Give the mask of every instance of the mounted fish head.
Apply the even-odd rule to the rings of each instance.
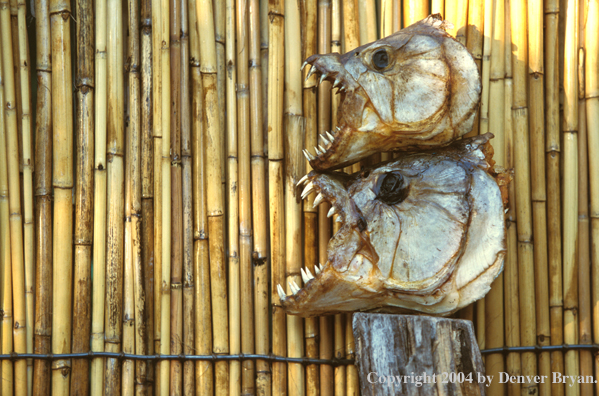
[[[331,204],[330,216],[335,214],[342,225],[329,242],[326,263],[315,268],[315,274],[302,268],[304,286],[290,285],[293,294],[287,295],[279,285],[280,300],[287,313],[308,316],[367,310],[404,311],[418,311],[430,314],[449,314],[483,297],[488,291],[492,282],[502,269],[505,252],[504,204],[506,173],[493,174],[488,141],[494,135],[486,134],[475,138],[461,140],[441,149],[416,153],[404,153],[397,159],[365,169],[352,175],[336,172],[311,172],[298,183],[306,184],[302,198],[317,190],[315,205],[325,201]]]
[[[337,128],[322,136],[323,145],[316,149],[316,154],[304,152],[313,168],[317,170],[332,170],[348,165],[377,152],[431,147],[449,143],[472,129],[481,93],[480,74],[472,56],[465,47],[444,31],[446,24],[437,13],[376,42],[362,46],[342,55],[336,53],[309,56],[304,65],[313,65],[308,76],[315,73],[321,75],[319,81],[330,80],[341,95],[341,102],[339,106]]]

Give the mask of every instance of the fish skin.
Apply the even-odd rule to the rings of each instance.
[[[317,153],[310,163],[315,170],[334,170],[349,165],[380,151],[407,150],[421,149],[447,144],[468,132],[472,129],[479,103],[481,92],[480,74],[472,56],[465,47],[444,31],[448,24],[438,13],[428,17],[383,39],[367,44],[341,55],[337,53],[313,55],[306,60],[316,75],[326,76],[325,80],[338,83],[341,99],[337,115],[339,128],[334,139],[323,153]],[[388,60],[385,68],[377,67],[374,58],[384,50]],[[318,78],[307,81],[319,83]]]
[[[342,222],[340,229],[329,241],[326,261],[321,271],[296,293],[281,299],[281,304],[288,314],[306,317],[356,311],[397,312],[419,312],[446,316],[483,297],[490,289],[490,285],[502,270],[505,251],[504,203],[501,190],[506,187],[506,172],[494,170],[489,141],[494,136],[489,133],[474,138],[459,140],[446,147],[414,153],[401,153],[396,159],[364,169],[351,175],[340,172],[310,172],[305,179],[334,207]]]

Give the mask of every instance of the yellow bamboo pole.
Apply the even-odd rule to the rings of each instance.
[[[107,165],[107,80],[107,54],[106,50],[107,42],[107,26],[106,21],[107,3],[99,0],[95,5],[96,29],[95,75],[94,124],[95,139],[94,168],[94,210],[93,253],[92,314],[91,343],[92,352],[104,352],[105,283],[106,257],[106,245]],[[103,382],[104,375],[105,359],[101,358],[94,358],[91,363],[91,396],[102,396],[104,391]]]
[[[447,32],[464,44],[466,37],[466,29],[468,6],[468,0],[458,0],[454,2],[448,1],[445,2],[445,19],[453,24],[453,29],[448,29]],[[404,26],[406,20],[404,18]],[[463,29],[462,33],[459,29]],[[460,39],[457,39],[459,35]],[[485,0],[478,0],[483,1]]]
[[[52,353],[70,353],[71,347],[72,255],[72,242],[64,235],[71,235],[73,231],[72,206],[73,171],[73,141],[71,72],[70,41],[70,3],[58,0],[50,2],[53,71],[52,80],[53,156],[54,215],[53,278],[53,314]],[[59,360],[52,363],[52,395],[69,395],[70,360]],[[15,322],[17,317],[15,308]],[[15,334],[15,348],[17,346]],[[19,370],[15,364],[15,371]],[[15,283],[13,278],[13,288]]]
[[[227,168],[226,185],[228,208],[228,252],[229,330],[229,352],[233,354],[241,354],[241,307],[240,284],[239,231],[239,196],[238,135],[237,112],[237,98],[236,91],[237,79],[235,31],[236,25],[235,0],[226,0],[225,46],[225,57],[227,65],[227,71],[225,87],[226,107],[226,142]],[[229,366],[229,394],[241,394],[241,365],[239,361],[230,361]]]
[[[394,33],[394,24],[393,20],[396,16],[394,14],[394,6],[397,2],[394,0],[382,0],[381,5],[381,13],[380,18],[381,22],[380,29],[380,34],[379,34],[381,38],[386,37]],[[388,152],[382,152],[381,155],[381,161],[386,161],[392,159],[392,153]]]
[[[190,53],[189,26],[191,13],[195,16],[195,8],[189,13],[188,0],[182,0],[181,5],[181,83],[181,154],[182,168],[183,242],[183,276],[182,280],[183,294],[183,326],[182,353],[187,354],[193,354],[195,350],[194,345],[195,338],[194,301],[193,236],[193,195],[192,162],[192,122],[190,88],[192,81],[190,77],[190,66],[191,62]],[[184,361],[183,366],[183,394],[193,394],[195,390],[195,370],[193,361]]]
[[[171,96],[171,54],[169,28],[172,13],[169,0],[160,0],[161,14],[159,27],[160,49],[157,55],[160,59],[161,69],[159,77],[162,85],[161,97],[157,99],[161,107],[161,119],[162,141],[159,165],[161,169],[162,182],[161,187],[162,213],[161,211],[162,230],[161,241],[162,245],[161,250],[162,255],[159,292],[160,296],[160,307],[161,311],[160,318],[160,354],[169,354],[171,350],[171,329],[170,325],[171,303],[171,267],[172,257],[171,253],[178,248],[173,249],[172,230],[172,213],[173,203],[171,199],[172,195],[171,154],[173,143],[170,132],[175,133],[171,118],[175,119],[179,116],[178,112],[174,117],[171,113],[171,99],[176,98],[176,94]],[[169,377],[171,362],[163,361],[160,365],[160,384],[159,391],[162,396],[167,395],[170,389]],[[180,61],[180,53],[176,52],[172,59]],[[175,69],[174,73],[180,73],[176,68],[179,64],[175,61],[172,65]]]
[[[599,1],[592,0],[587,2],[587,17],[585,35],[586,56],[585,63],[585,91],[586,113],[586,126],[588,141],[588,162],[590,207],[589,214],[591,225],[591,259],[595,265],[599,259],[599,162],[597,156],[599,152],[599,76],[596,72],[599,68],[599,42],[593,34],[599,27]],[[599,277],[598,266],[592,265],[593,339],[596,344],[599,339],[599,293],[598,281]],[[599,372],[598,357],[595,356],[595,373]],[[594,386],[598,389],[599,385]]]
[[[200,62],[200,44],[196,12],[196,0],[189,0],[190,52],[192,87],[192,168],[193,178],[192,182],[193,194],[193,221],[194,255],[193,259],[194,273],[194,284],[195,338],[194,352],[198,354],[212,354],[212,328],[210,286],[209,253],[207,225],[205,167],[203,144],[204,140],[203,127],[203,95]],[[213,365],[209,362],[195,362],[195,393],[213,395]]]
[[[93,231],[93,195],[94,135],[93,131],[94,115],[93,89],[94,85],[93,64],[93,14],[91,1],[79,1],[77,5],[77,61],[76,78],[75,83],[77,88],[76,99],[76,132],[76,170],[77,180],[75,188],[75,228],[74,243],[75,247],[74,272],[73,333],[72,352],[85,352],[89,350],[92,308],[91,303],[91,274]],[[89,363],[87,359],[73,360],[71,387],[71,394],[87,394],[89,387]]]
[[[35,3],[36,23],[37,76],[38,80],[36,114],[36,148],[35,157],[38,169],[35,173],[35,182],[34,191],[36,198],[35,206],[36,238],[36,282],[35,343],[34,352],[42,354],[51,353],[52,291],[52,244],[52,174],[51,69],[50,23],[48,1],[39,1]],[[51,362],[39,359],[34,361],[34,376],[33,395],[50,395]],[[0,129],[4,129],[4,112],[0,111]],[[8,374],[2,371],[3,378],[7,378]],[[1,274],[5,274],[3,264]],[[0,161],[0,166],[7,163]],[[6,147],[2,141],[0,146]],[[3,97],[3,87],[0,88]],[[4,98],[0,98],[2,104]],[[3,289],[5,284],[1,282]]]
[[[226,94],[226,61],[225,52],[226,40],[225,36],[226,14],[226,1],[218,0],[212,0],[214,16],[214,28],[216,51],[217,88],[218,96],[218,104],[220,109],[225,108],[226,104],[225,96]],[[221,173],[222,191],[225,195],[226,187],[226,174],[225,167],[226,145],[226,138],[221,139]],[[218,115],[219,119],[220,130],[224,132],[226,130],[225,113],[221,111]],[[225,232],[225,241],[227,236]],[[225,203],[223,207],[226,208]]]
[[[227,298],[225,275],[223,243],[224,239],[224,201],[221,187],[213,183],[221,178],[221,133],[216,106],[218,94],[216,90],[217,80],[216,56],[212,4],[207,0],[199,0],[197,4],[197,21],[200,31],[200,55],[203,89],[203,103],[207,104],[203,117],[205,141],[204,147],[205,151],[208,225],[209,229],[212,316],[213,324],[213,352],[217,354],[227,354],[229,350]],[[216,395],[222,395],[228,393],[228,363],[222,361],[215,364]]]
[[[494,151],[494,159],[497,165],[504,167],[507,165],[505,147],[505,84],[504,80],[505,74],[505,14],[504,1],[494,0],[493,8],[492,46],[490,64],[490,101],[495,104],[489,108],[489,124],[490,130],[496,137],[492,140]],[[490,291],[484,300],[485,308],[484,312],[485,338],[485,348],[496,348],[504,346],[504,275],[500,274],[493,283]],[[504,355],[500,354],[491,354],[486,356],[485,364],[487,375],[492,375],[498,378],[500,373],[505,371]],[[505,395],[506,385],[497,381],[491,383],[488,390],[488,395]]]
[[[506,346],[520,346],[520,319],[519,296],[518,265],[517,215],[514,182],[508,184],[508,192],[509,208],[506,214],[506,222],[507,234],[506,241],[507,253],[504,270],[505,342]],[[513,169],[515,164],[514,139],[514,132],[512,112],[513,93],[511,33],[510,0],[505,1],[505,80],[505,97],[504,101],[505,115],[504,127],[505,131],[505,146],[506,168]],[[506,370],[511,375],[521,375],[521,357],[519,353],[511,353],[506,356]],[[509,383],[507,386],[508,396],[519,396],[521,392],[521,385],[517,383]]]
[[[284,3],[280,0],[270,1],[268,10],[269,20],[268,99],[268,148],[269,168],[268,172],[269,182],[270,227],[271,235],[270,243],[271,249],[271,300],[273,305],[272,318],[272,352],[276,355],[285,356],[287,352],[286,329],[286,320],[284,311],[280,308],[280,299],[276,289],[278,284],[285,285],[285,223],[284,179],[283,166],[284,157],[283,122],[283,101],[285,70],[284,63],[285,53],[284,49],[285,15]],[[282,363],[272,363],[272,395],[287,393],[287,384],[286,365]]]
[[[401,0],[392,0],[393,2],[393,31],[395,32],[401,29],[402,21],[402,7]],[[443,6],[440,12],[443,12]],[[444,0],[440,0],[438,1],[442,1]]]
[[[314,193],[304,201],[303,210],[304,236],[304,266],[314,274],[314,268],[318,263],[318,209],[313,207]],[[305,126],[304,147],[314,147],[318,144],[317,125],[316,75],[304,83],[303,96],[303,112],[305,119]],[[302,9],[303,13],[304,29],[302,51],[302,58],[306,59],[317,52],[317,0],[304,0]],[[305,333],[306,357],[319,358],[318,339],[318,318],[305,318]],[[306,395],[311,396],[319,395],[320,385],[319,365],[307,365],[306,370]],[[307,172],[311,167],[306,159],[305,168]],[[304,81],[309,72],[306,67],[303,76]]]
[[[488,55],[492,52],[492,48],[493,43],[490,42],[490,37],[485,36],[485,23],[489,23],[493,22],[493,26],[488,26],[491,30],[491,35],[495,25],[493,19],[486,21],[485,18],[489,16],[484,10],[490,11],[485,7],[486,3],[484,0],[470,0],[468,3],[468,22],[466,42],[466,46],[472,55],[478,67],[479,71],[483,71],[483,56]],[[467,136],[476,136],[479,132],[480,125],[483,121],[482,117],[482,107],[476,116],[472,131]],[[482,75],[483,88],[484,90],[484,82],[488,80],[487,75]],[[487,44],[484,48],[485,52],[483,54],[483,44]],[[486,113],[488,116],[488,109],[485,107]],[[492,13],[492,18],[496,15]]]
[[[564,101],[563,150],[564,154],[563,171],[563,186],[564,190],[563,201],[563,247],[564,295],[564,344],[578,344],[578,272],[577,249],[578,227],[577,221],[578,209],[578,85],[578,0],[568,0],[566,11],[565,43],[564,56]],[[566,351],[565,356],[565,375],[579,375],[579,351]],[[578,395],[580,391],[578,383],[571,386],[566,386],[565,395]]]
[[[154,296],[154,332],[153,337],[155,353],[160,353],[162,334],[161,328],[162,316],[161,300],[162,296],[162,242],[163,238],[162,231],[162,201],[162,148],[163,144],[162,119],[162,112],[163,70],[161,57],[162,49],[162,7],[160,1],[152,1],[152,62],[153,74],[152,78],[153,92],[153,127],[153,160],[154,182]],[[155,366],[155,392],[159,393],[162,388],[160,371],[162,362],[157,362]],[[166,144],[171,143],[166,140]]]
[[[121,352],[122,346],[123,294],[124,220],[124,156],[125,152],[124,129],[124,75],[122,71],[124,67],[124,56],[122,26],[123,26],[122,13],[117,11],[122,9],[122,0],[112,0],[107,3],[108,9],[107,38],[107,111],[107,199],[106,278],[105,334],[104,347],[107,352]],[[120,363],[118,359],[107,358],[104,376],[104,394],[115,394],[121,387]]]
[[[561,143],[560,134],[559,75],[558,26],[560,10],[559,0],[552,0],[544,2],[545,22],[544,40],[545,44],[545,129],[546,133],[545,144],[547,192],[547,229],[549,280],[549,296],[551,333],[550,337],[552,345],[561,345],[563,341],[563,309],[561,215],[560,170],[560,157]],[[564,372],[562,351],[551,352],[551,372]],[[562,396],[564,391],[564,385],[558,382],[552,383],[551,387],[553,396]]]
[[[254,287],[254,317],[255,339],[255,352],[259,354],[267,354],[269,350],[269,313],[270,307],[268,303],[268,267],[266,263],[268,253],[267,214],[265,176],[265,164],[263,127],[265,118],[263,114],[263,85],[262,60],[260,52],[260,38],[261,28],[259,0],[250,0],[248,16],[249,32],[249,56],[250,120],[250,151],[252,194],[253,242],[253,251],[252,255]],[[263,360],[257,360],[255,368],[256,372],[256,394],[261,395],[269,395],[271,386],[269,363]]]
[[[535,273],[537,340],[539,345],[550,345],[550,320],[548,278],[546,198],[545,159],[544,96],[544,68],[543,45],[543,2],[535,0],[528,3],[528,43],[529,101],[528,105],[530,117],[531,180],[532,188],[531,193],[533,221]],[[542,353],[538,355],[539,374],[550,377],[551,373],[550,353]],[[551,383],[547,382],[539,385],[541,394],[550,394]]]
[[[143,345],[136,345],[136,353],[154,354],[154,279],[155,275],[154,266],[154,178],[153,159],[154,155],[152,129],[153,104],[152,25],[151,0],[141,0],[141,61],[141,172],[141,225],[142,229],[141,242],[143,289],[136,292],[138,296],[143,296],[143,313],[143,322],[136,322],[136,332],[143,330],[141,334]],[[136,366],[137,385],[138,393],[153,393],[154,375],[153,364],[138,362]]]
[[[429,2],[421,0],[403,0],[403,16],[404,28],[424,18],[429,15]],[[458,0],[458,9],[463,2],[467,6],[466,0]],[[464,17],[465,17],[467,9],[468,8],[464,8],[463,11]],[[455,3],[451,6],[455,7]],[[454,23],[458,21],[456,21],[450,21]],[[464,26],[466,21],[464,20]]]
[[[377,33],[376,26],[377,26],[376,19],[376,9],[374,0],[362,0],[357,2],[357,8],[359,24],[359,38],[362,45],[376,40]],[[336,19],[334,16],[332,19]]]
[[[579,25],[578,102],[578,145],[577,149],[578,161],[578,239],[577,247],[578,253],[578,292],[579,344],[592,344],[592,311],[590,242],[588,182],[588,141],[586,125],[585,86],[584,79],[585,73],[584,66],[585,34],[587,15],[586,1],[580,4]],[[580,350],[580,376],[593,376],[593,357],[591,351]],[[592,394],[594,386],[592,383],[582,383],[580,387],[580,395]]]
[[[13,326],[12,305],[12,273],[11,258],[10,223],[10,213],[7,150],[5,115],[5,111],[0,111],[0,263],[2,282],[2,295],[0,301],[2,312],[2,353],[13,353],[13,337],[12,330]],[[2,360],[2,383],[1,390],[3,395],[12,395],[14,387],[14,367],[12,361],[8,360]],[[0,103],[4,107],[5,99],[5,84],[3,68],[3,59],[5,52],[0,50]],[[0,19],[0,30],[5,20]],[[6,3],[0,3],[0,7],[6,7]],[[5,41],[2,41],[4,47]],[[50,394],[47,390],[46,394]]]
[[[250,56],[249,36],[249,2],[245,0],[237,0],[236,7],[237,71],[237,104],[239,184],[239,210],[240,274],[241,326],[244,330],[241,334],[241,353],[246,354],[254,354],[254,316],[252,266],[252,207],[251,176],[251,140],[250,133],[251,125],[249,60]],[[246,359],[242,364],[242,373],[241,394],[250,395],[255,393],[254,376],[254,362]]]
[[[432,0],[431,3],[431,14],[435,14],[439,13],[445,16],[445,0]]]
[[[183,337],[183,305],[182,284],[183,262],[183,206],[182,183],[181,148],[181,55],[181,0],[170,0],[169,27],[168,31],[170,42],[169,54],[170,58],[170,90],[170,149],[167,153],[163,144],[163,159],[168,155],[168,164],[163,165],[163,172],[170,172],[171,200],[170,215],[170,240],[171,248],[169,273],[164,272],[164,260],[163,263],[163,281],[166,276],[170,287],[169,299],[170,311],[168,315],[170,320],[168,324],[170,332],[169,343],[169,350],[171,354],[181,354]],[[180,395],[182,391],[183,374],[182,361],[170,361],[170,395]]]
[[[27,13],[25,0],[17,0],[18,36],[18,67],[20,84],[21,100],[21,139],[20,143],[21,147],[20,166],[22,173],[23,234],[25,281],[26,319],[25,327],[26,331],[26,350],[28,354],[33,352],[34,289],[34,245],[33,210],[33,184],[32,175],[34,166],[33,162],[31,144],[32,132],[31,128],[30,89],[29,46],[27,32],[26,13]],[[32,359],[27,359],[27,392],[31,395],[33,384],[33,364]]]

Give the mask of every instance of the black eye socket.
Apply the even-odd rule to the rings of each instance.
[[[384,49],[379,49],[373,54],[372,58],[372,62],[375,68],[379,70],[381,70],[387,67],[389,63],[389,59],[387,51]]]
[[[382,202],[388,205],[394,205],[403,201],[407,196],[409,191],[407,180],[398,172],[391,172],[378,178],[376,187],[377,199]]]

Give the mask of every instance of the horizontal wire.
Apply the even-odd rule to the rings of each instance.
[[[480,351],[482,355],[497,353],[502,353],[504,354],[516,352],[533,352],[537,353],[546,352],[559,351],[580,350],[599,351],[599,344],[566,344],[562,345],[531,346],[505,347],[486,349]]]

